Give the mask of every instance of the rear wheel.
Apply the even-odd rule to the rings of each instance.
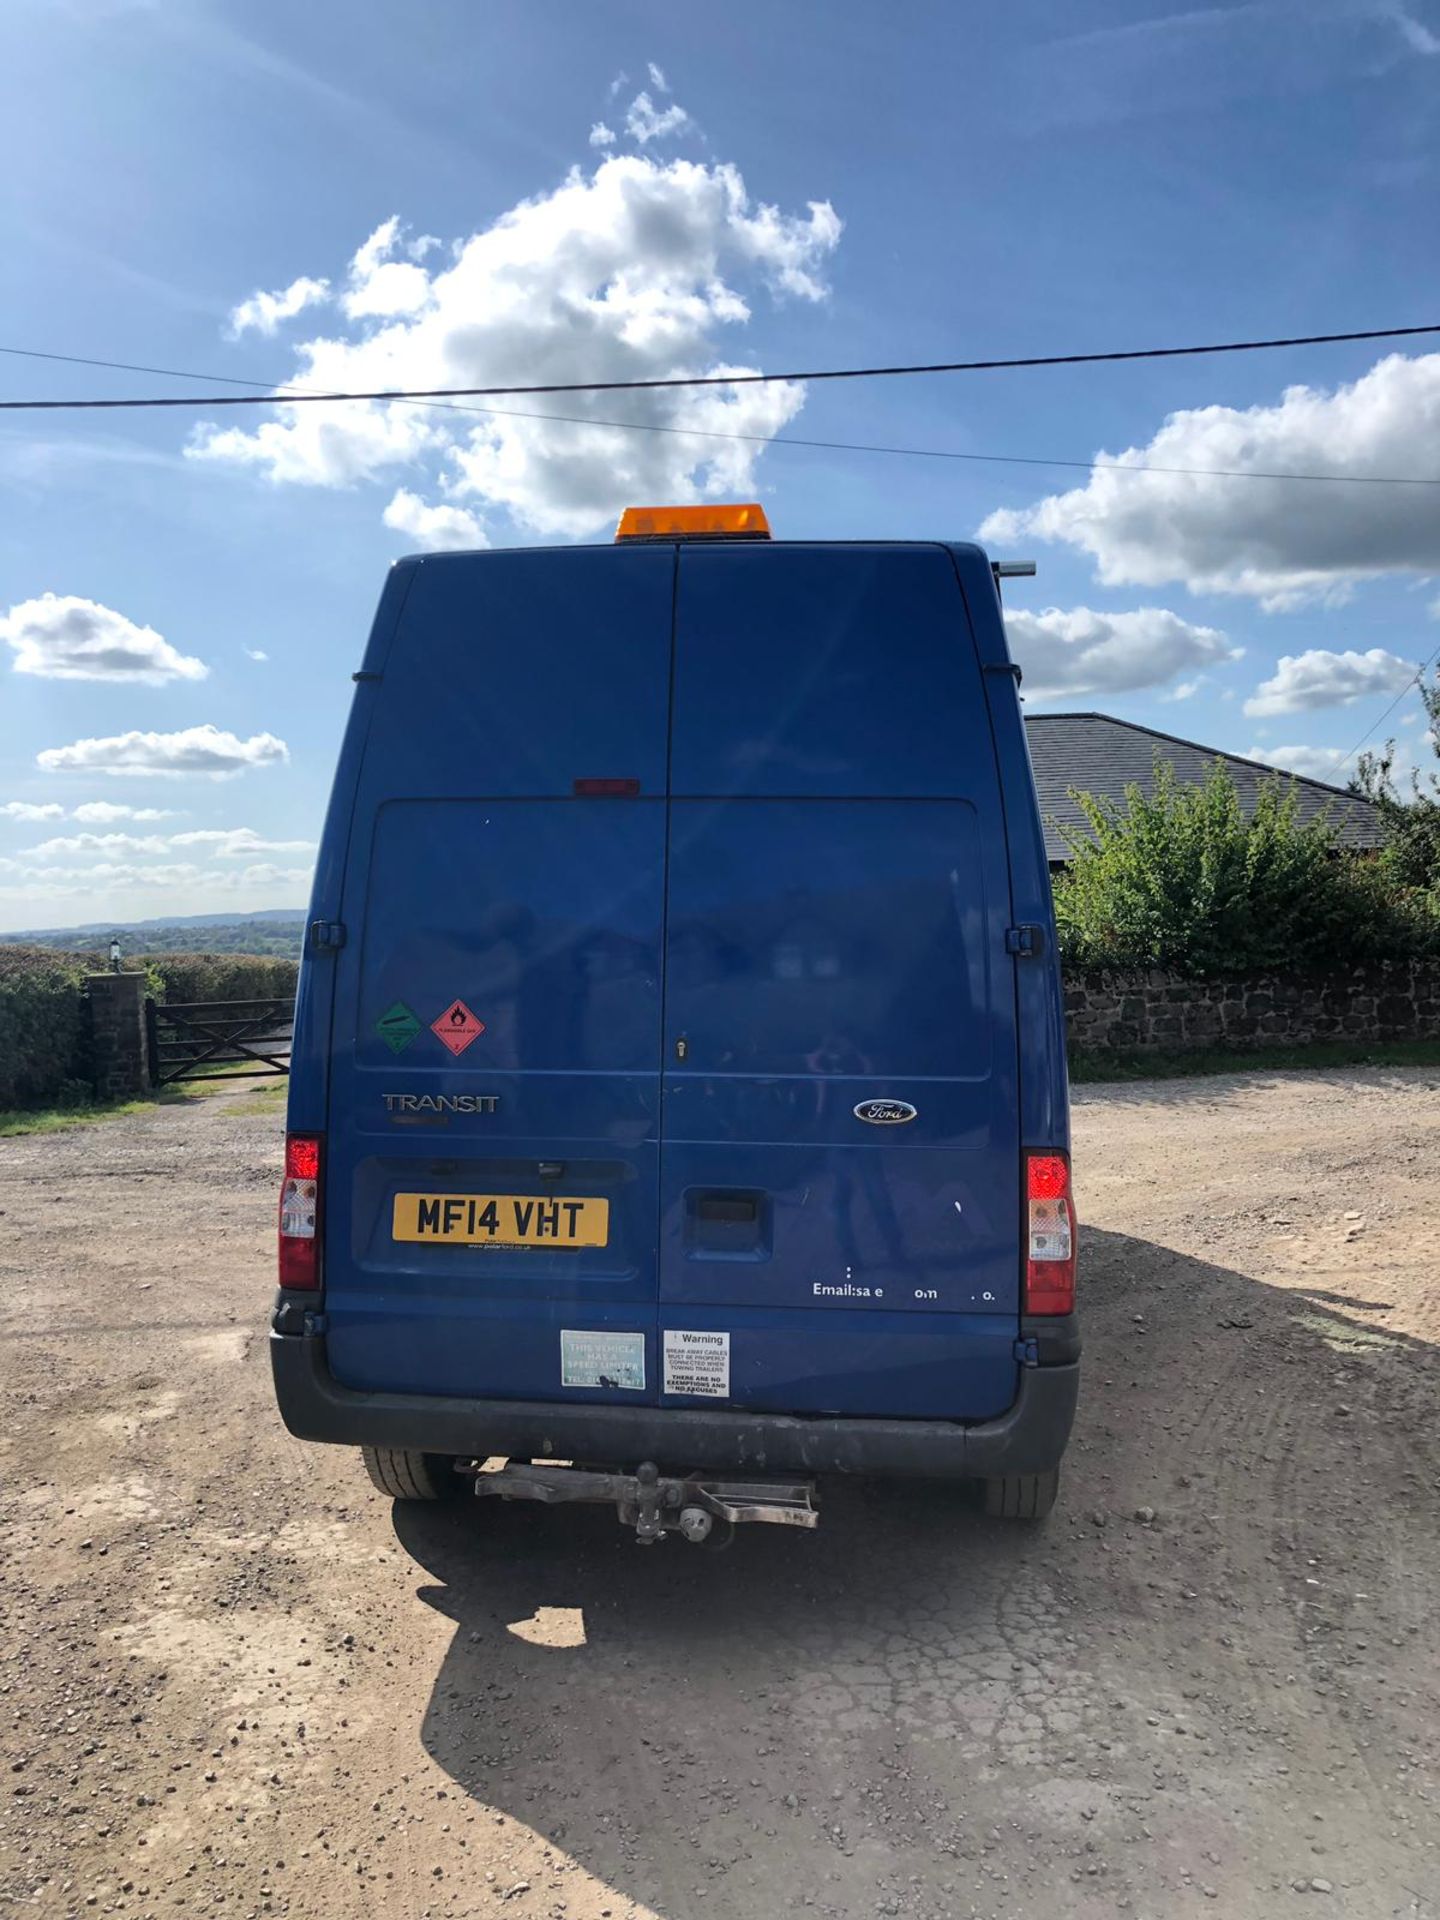
[[[1010,1519],[1041,1520],[1050,1513],[1056,1501],[1059,1483],[1059,1467],[1044,1472],[988,1478],[983,1483],[984,1510],[988,1516]]]
[[[366,1470],[374,1488],[392,1499],[414,1501],[438,1501],[456,1497],[462,1484],[448,1455],[365,1447],[360,1450]]]

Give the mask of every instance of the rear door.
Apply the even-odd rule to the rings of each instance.
[[[952,559],[938,546],[683,548],[677,590],[666,972],[660,1294],[662,1397],[677,1404],[724,1400],[766,1410],[982,1418],[1007,1408],[1016,1390],[1020,1202],[1013,963],[1006,954],[1009,890],[1004,818],[984,687]]]
[[[378,688],[359,782],[342,907],[348,938],[337,959],[325,1222],[330,1361],[350,1387],[437,1394],[636,1402],[655,1399],[656,1239],[666,747],[674,551],[662,548],[439,556],[419,564]]]

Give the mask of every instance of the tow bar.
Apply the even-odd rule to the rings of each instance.
[[[812,1483],[731,1481],[662,1475],[655,1463],[643,1462],[633,1474],[562,1465],[507,1462],[500,1466],[471,1462],[476,1496],[531,1500],[553,1505],[575,1502],[615,1505],[620,1523],[635,1527],[638,1543],[650,1546],[674,1529],[694,1545],[708,1540],[717,1519],[733,1525],[754,1522],[813,1528],[819,1524]]]

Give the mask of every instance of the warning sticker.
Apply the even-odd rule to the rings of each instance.
[[[398,1055],[410,1044],[422,1029],[422,1023],[410,1007],[403,1002],[397,1000],[375,1021],[375,1030],[393,1053]]]
[[[664,1392],[668,1394],[727,1399],[730,1394],[730,1333],[726,1331],[668,1330],[663,1331],[663,1352]]]
[[[560,1331],[562,1386],[581,1388],[606,1388],[643,1391],[645,1384],[645,1342],[643,1334],[568,1330]]]
[[[452,1054],[458,1056],[486,1030],[484,1025],[461,999],[457,999],[431,1023],[431,1030]]]

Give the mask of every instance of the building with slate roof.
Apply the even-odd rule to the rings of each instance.
[[[1294,781],[1300,818],[1307,821],[1327,810],[1339,846],[1356,850],[1378,850],[1384,839],[1378,810],[1372,802],[1341,789],[1098,712],[1027,714],[1025,723],[1050,864],[1063,864],[1070,855],[1061,827],[1085,831],[1085,818],[1071,796],[1072,788],[1123,805],[1125,787],[1132,783],[1152,792],[1156,759],[1169,763],[1181,785],[1202,785],[1217,757],[1226,763],[1244,808],[1252,809],[1260,783],[1267,780]]]

